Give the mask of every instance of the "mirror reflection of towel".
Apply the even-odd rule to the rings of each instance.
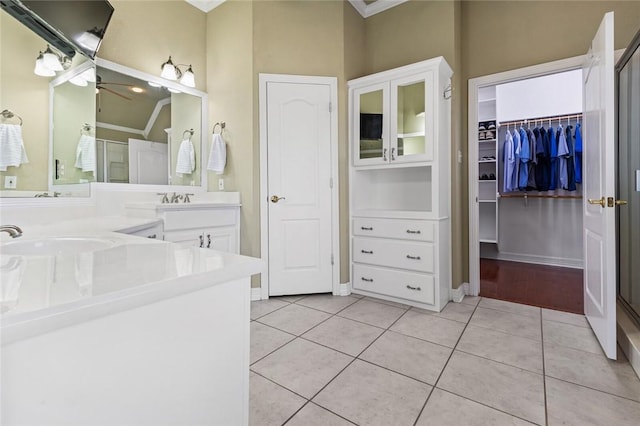
[[[176,173],[191,174],[195,169],[195,154],[194,147],[190,139],[186,139],[182,141],[178,151],[176,166]]]
[[[96,172],[96,144],[95,137],[83,134],[80,138],[77,146],[75,167],[82,169],[83,172]]]
[[[17,124],[2,124],[0,126],[0,171],[6,171],[8,167],[13,166],[17,167],[23,164],[28,163],[28,159],[26,153],[23,142],[22,133],[22,127]]]
[[[226,163],[226,145],[223,139],[221,134],[214,133],[212,136],[212,140],[210,154],[207,168],[208,170],[216,172],[216,174],[223,174]]]

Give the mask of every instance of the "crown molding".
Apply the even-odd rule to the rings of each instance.
[[[204,12],[207,13],[219,6],[227,0],[185,0],[190,4],[195,7]]]
[[[409,0],[378,0],[371,3],[367,5],[363,0],[348,0],[355,9],[365,18],[367,18],[376,14],[382,12],[399,5]]]

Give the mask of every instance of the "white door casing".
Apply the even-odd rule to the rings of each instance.
[[[616,165],[615,160],[615,109],[614,60],[614,24],[613,11],[605,15],[587,54],[583,68],[583,133],[584,137],[583,170],[583,185],[584,197],[583,210],[585,267],[584,272],[584,304],[585,314],[605,353],[611,359],[616,359],[616,251],[615,204],[607,199],[615,196]],[[592,203],[600,200],[602,205]]]
[[[129,138],[129,183],[144,184],[153,184],[168,185],[167,167],[168,161],[168,144],[137,139]]]
[[[262,257],[268,264],[267,273],[262,275],[262,298],[277,295],[337,292],[339,273],[337,197],[337,116],[332,108],[337,97],[336,78],[265,75],[260,75],[261,129],[261,215]]]

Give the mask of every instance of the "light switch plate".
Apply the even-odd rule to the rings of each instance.
[[[17,185],[17,177],[15,176],[5,176],[5,180],[4,187],[6,189],[16,189]]]

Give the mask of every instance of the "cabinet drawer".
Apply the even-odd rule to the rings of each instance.
[[[354,288],[386,295],[429,304],[434,304],[435,284],[435,280],[433,275],[405,271],[399,271],[366,265],[354,264],[352,280]]]
[[[207,228],[215,226],[230,226],[235,225],[237,213],[235,209],[212,209],[208,210],[184,210],[164,213],[164,231],[171,230],[202,228]]]
[[[434,247],[432,243],[403,241],[397,240],[388,240],[375,238],[355,237],[353,240],[353,261],[356,262],[387,266],[403,269],[407,269],[426,272],[434,272]]]
[[[371,218],[353,218],[353,235],[391,238],[435,242],[435,224],[432,222],[421,220],[389,219]]]

